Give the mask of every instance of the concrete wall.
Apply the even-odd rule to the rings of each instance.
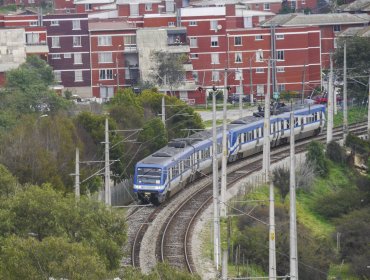
[[[25,62],[26,57],[25,46],[25,29],[5,29],[0,31],[0,72],[4,72],[17,67],[21,64]]]

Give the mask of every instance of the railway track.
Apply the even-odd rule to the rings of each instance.
[[[172,266],[183,270],[187,270],[192,273],[196,273],[196,267],[192,258],[191,251],[191,237],[195,222],[212,201],[212,180],[205,178],[197,182],[193,182],[187,189],[181,192],[172,199],[159,207],[152,209],[145,222],[142,222],[136,234],[132,247],[132,265],[140,267],[139,251],[145,249],[140,246],[147,233],[150,225],[155,223],[155,229],[145,238],[150,238],[151,246],[154,246],[153,251],[155,260],[150,262],[166,261]],[[252,173],[261,169],[261,154],[258,154],[228,166],[227,183],[228,188],[233,186],[236,182]],[[289,145],[284,145],[271,150],[271,163],[277,162],[289,156]],[[307,146],[313,139],[312,138],[299,141],[296,145],[296,153],[303,152]],[[361,123],[350,127],[351,132],[357,134],[364,133],[367,129],[366,124]],[[336,128],[333,132],[333,140],[339,140],[343,133],[341,128]],[[314,140],[325,141],[326,137],[325,131],[320,135],[315,137]],[[142,255],[149,257],[146,253]],[[151,268],[141,268],[147,270]],[[185,195],[186,190],[189,194]]]

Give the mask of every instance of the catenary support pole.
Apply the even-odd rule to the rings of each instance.
[[[346,51],[347,53],[346,46],[346,41],[344,41],[344,54],[343,63],[344,67],[343,72],[343,115],[343,131],[344,141],[345,141],[348,134],[348,105],[347,86],[347,63],[346,58],[347,56]]]
[[[328,108],[328,113],[327,132],[327,143],[329,143],[332,141],[333,137],[333,100],[334,102],[333,93],[333,67],[332,52],[330,55],[330,71],[329,75],[328,94],[328,102],[327,100]]]
[[[227,144],[227,107],[226,109],[227,101],[227,69],[225,69],[224,72],[224,90],[223,111],[223,120],[222,141],[222,165],[221,188],[220,209],[220,216],[222,217],[226,217],[226,208],[225,201],[226,197],[227,181],[227,155],[228,151]]]
[[[166,116],[165,107],[165,96],[163,96],[162,99],[162,110],[161,117],[164,127],[165,129],[166,127],[166,118],[165,114]]]
[[[368,88],[368,138],[370,141],[370,75],[369,73]]]
[[[276,251],[275,236],[276,238],[275,231],[275,226],[274,205],[274,187],[272,179],[272,174],[269,174],[269,193],[270,191],[269,198],[270,201],[269,206],[269,280],[275,280],[277,275],[276,268]]]
[[[298,280],[298,266],[297,243],[297,233],[296,212],[296,195],[295,160],[295,146],[294,123],[294,113],[292,110],[290,117],[290,280]]]
[[[267,92],[265,96],[264,120],[264,127],[263,134],[264,138],[263,147],[263,174],[265,182],[268,182],[268,178],[270,169],[270,90],[271,86],[270,81],[271,77],[270,66],[270,58],[268,61],[268,67],[267,88]]]
[[[223,251],[222,258],[222,280],[227,280],[228,272],[228,252],[225,248]]]
[[[217,148],[217,142],[216,119],[216,91],[213,91],[212,95],[213,117],[212,123],[213,147],[212,151],[213,167],[213,221],[213,228],[214,232],[213,236],[214,248],[214,260],[217,271],[219,268],[220,253],[219,242],[219,227],[218,192],[218,171]]]
[[[243,116],[243,95],[244,97],[243,88],[243,72],[241,68],[240,71],[240,78],[239,85],[240,89],[239,102],[239,117],[242,118]]]
[[[109,160],[110,162],[109,155],[109,136],[108,121],[108,117],[106,117],[105,122],[105,168],[105,204],[110,206],[111,204],[111,200],[110,181],[110,167]]]
[[[250,103],[253,107],[254,102],[253,97],[253,87],[252,72],[252,56],[249,61],[250,66],[249,64],[250,70],[249,69],[250,74]]]
[[[76,147],[76,151],[75,168],[75,196],[77,200],[80,198],[80,182],[79,165],[79,149],[80,148]]]

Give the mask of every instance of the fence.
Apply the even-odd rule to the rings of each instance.
[[[118,184],[111,187],[111,202],[112,206],[124,206],[129,204],[135,200],[135,195],[133,191],[133,179],[131,178],[122,181]],[[98,198],[100,201],[104,201],[105,194],[105,190],[99,191]]]

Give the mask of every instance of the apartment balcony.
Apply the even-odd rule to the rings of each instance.
[[[26,53],[29,54],[40,54],[49,53],[49,49],[47,44],[45,43],[26,43]]]
[[[171,53],[189,53],[190,51],[190,46],[186,44],[168,44],[166,51],[170,52]]]
[[[126,53],[136,53],[138,52],[137,47],[137,45],[124,45],[124,47],[123,52]]]
[[[184,63],[184,66],[183,64],[185,71],[193,71],[193,66],[191,62],[189,63]]]

